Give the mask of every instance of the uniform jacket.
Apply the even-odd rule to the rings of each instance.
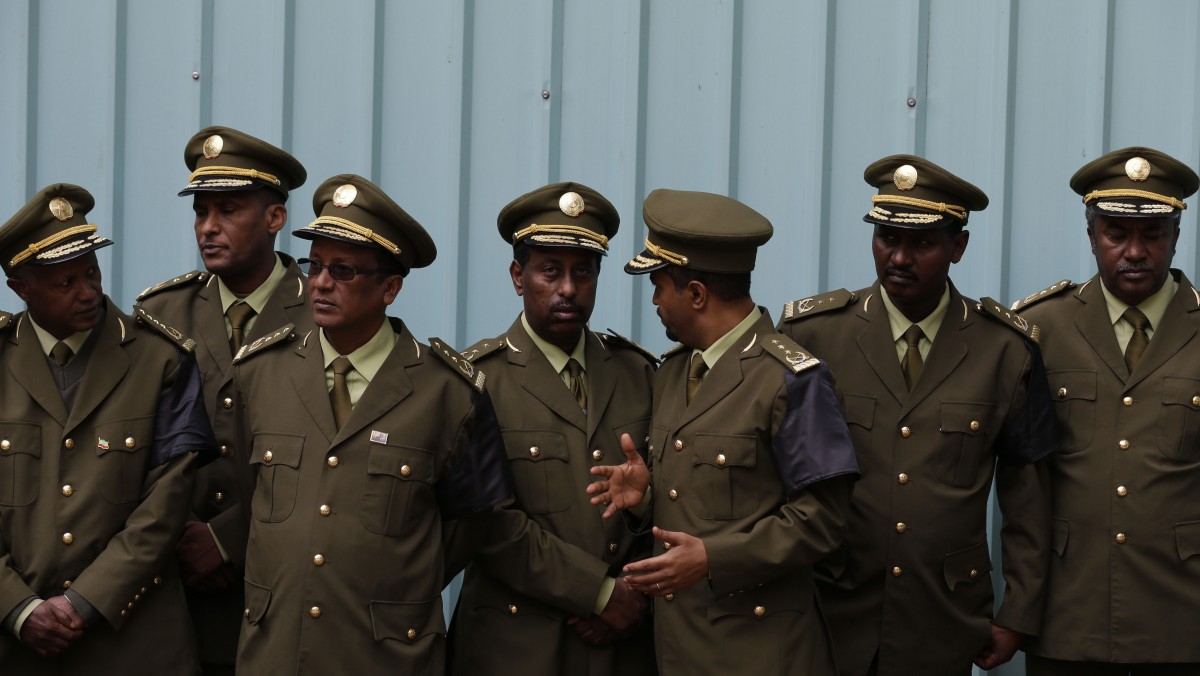
[[[1034,462],[1053,451],[1054,427],[1043,393],[1045,374],[1036,345],[1019,331],[988,315],[951,285],[949,306],[913,390],[908,392],[878,284],[849,295],[844,290],[798,301],[785,308],[782,331],[813,350],[833,371],[863,476],[855,486],[846,544],[818,567],[820,589],[842,674],[864,675],[878,653],[878,675],[970,674],[972,659],[989,641],[993,605],[992,568],[987,534],[988,498],[995,475],[998,499],[1005,518],[1002,533],[1005,592],[995,623],[1030,635],[1039,633],[1050,537],[1047,463]]]
[[[147,289],[138,297],[141,305],[197,343],[194,352],[203,382],[204,399],[219,451],[214,461],[198,470],[189,518],[209,523],[236,570],[242,572],[245,556],[245,519],[238,495],[239,473],[248,472],[247,464],[238,462],[232,451],[235,445],[235,399],[232,361],[217,277],[207,272],[194,271]],[[202,662],[233,664],[244,606],[242,586],[236,584],[227,589],[214,592],[189,591],[188,599]],[[302,275],[294,259],[279,252],[287,271],[245,338],[245,345],[288,322],[305,328],[311,324]]]
[[[453,673],[462,675],[506,673],[573,676],[654,673],[653,655],[648,651],[649,623],[631,640],[614,647],[591,647],[565,622],[570,616],[591,617],[604,576],[618,576],[624,564],[648,553],[648,538],[633,536],[620,519],[602,520],[603,509],[592,505],[585,489],[592,481],[591,466],[624,463],[618,439],[627,432],[644,452],[650,419],[653,369],[646,355],[618,341],[585,331],[589,411],[583,412],[560,377],[517,319],[504,336],[479,342],[464,355],[487,374],[487,386],[495,404],[515,485],[515,504],[503,513],[504,522],[493,531],[486,553],[468,568],[453,626]]]
[[[1109,317],[1098,276],[1078,287],[1065,281],[1018,304],[1022,315],[1040,326],[1053,406],[1064,434],[1052,464],[1053,508],[1053,543],[1044,630],[1033,652],[1061,660],[1129,662],[1200,662],[1200,643],[1194,634],[1200,620],[1200,454],[1200,293],[1181,272],[1172,270],[1180,285],[1133,374],[1128,372]]]
[[[774,330],[767,312],[710,369],[691,404],[685,402],[690,349],[670,351],[654,380],[654,411],[650,435],[654,525],[702,538],[709,561],[709,580],[654,602],[654,627],[660,674],[709,674],[723,676],[751,671],[762,676],[836,673],[828,633],[816,601],[811,565],[837,547],[843,537],[853,475],[857,472],[848,433],[828,371],[801,348]],[[655,555],[666,550],[656,541]]]
[[[104,617],[58,657],[41,658],[6,631],[0,634],[0,670],[7,674],[189,674],[199,669],[181,583],[172,556],[185,519],[193,481],[196,450],[211,443],[199,396],[199,380],[193,363],[159,332],[120,312],[106,297],[107,315],[89,339],[87,366],[72,408],[68,410],[47,366],[47,360],[25,313],[18,314],[0,334],[0,439],[0,616],[6,616],[31,596],[50,598],[70,587]],[[173,423],[196,420],[204,428],[165,430]],[[163,400],[176,403],[172,411],[161,408]]]
[[[398,342],[340,430],[335,429],[318,333],[296,334],[288,325],[245,349],[236,366],[239,397],[245,407],[239,427],[258,477],[251,503],[251,527],[246,563],[246,610],[239,647],[237,671],[248,674],[443,674],[445,628],[440,593],[443,587],[442,520],[483,512],[511,496],[511,485],[492,408],[478,371],[447,348],[419,344],[399,320],[391,320]]]

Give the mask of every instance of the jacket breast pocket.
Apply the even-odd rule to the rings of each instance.
[[[1095,370],[1067,370],[1048,371],[1047,376],[1060,432],[1060,441],[1059,452],[1064,454],[1082,451],[1090,445],[1093,438],[1096,421],[1095,404],[1097,389],[1097,374]]]
[[[281,522],[287,519],[293,511],[296,500],[299,480],[299,470],[305,437],[301,435],[261,433],[253,437],[250,461],[257,471],[257,481],[252,500],[252,514],[256,520],[271,523]]]
[[[1163,378],[1162,405],[1156,430],[1157,441],[1160,452],[1168,458],[1181,462],[1195,462],[1200,460],[1200,445],[1197,438],[1200,431],[1200,379],[1184,377],[1168,376]]]
[[[367,531],[393,537],[400,537],[406,534],[413,519],[407,514],[430,514],[436,511],[432,486],[435,473],[434,453],[430,451],[412,447],[371,444],[368,455],[366,488],[362,498],[361,520]]]
[[[37,498],[39,490],[41,455],[41,429],[39,425],[24,422],[10,421],[0,421],[0,506],[15,507],[27,506]]]
[[[695,499],[690,503],[700,517],[712,520],[730,520],[744,518],[753,514],[759,505],[761,492],[754,484],[754,476],[757,464],[757,442],[753,436],[699,434],[695,436],[693,464],[695,488],[692,492]]]
[[[516,504],[528,514],[543,514],[564,511],[575,501],[571,493],[573,483],[569,474],[569,457],[566,439],[561,433],[549,430],[504,430],[502,434],[514,481]]]
[[[855,425],[866,430],[872,430],[876,405],[876,397],[872,395],[851,393],[843,393],[843,404],[846,422],[851,425]]]
[[[996,404],[981,402],[942,402],[941,407],[941,417],[940,432],[944,435],[943,446],[936,459],[936,470],[939,481],[946,485],[956,487],[969,487],[990,477],[991,465],[990,441],[993,431]]]
[[[116,504],[136,502],[141,496],[143,480],[148,469],[147,463],[154,440],[154,416],[146,416],[138,418],[103,423],[96,426],[97,440],[96,454],[99,458],[102,477],[99,483],[99,492],[106,501]]]

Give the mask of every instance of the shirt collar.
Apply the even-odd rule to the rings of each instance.
[[[385,318],[376,334],[366,343],[347,356],[352,366],[369,383],[379,371],[392,350],[398,337],[394,332],[390,322]],[[323,329],[318,333],[324,359],[324,366],[327,370],[333,361],[340,355],[336,349],[327,341]]]
[[[286,269],[278,254],[274,254],[275,264],[267,279],[257,288],[252,292],[244,297],[239,297],[227,287],[218,275],[217,279],[223,313],[227,311],[237,300],[241,300],[252,308],[256,314],[261,314],[265,306],[276,288],[285,275]]]
[[[932,343],[948,309],[950,298],[949,286],[948,283],[937,305],[931,313],[919,322],[915,322],[921,329],[927,339]],[[882,284],[879,288],[881,298],[887,313],[894,342],[903,339],[903,335],[914,322],[906,316],[893,304]]]
[[[1151,332],[1157,329],[1165,314],[1170,301],[1178,291],[1179,285],[1173,274],[1169,274],[1166,282],[1154,293],[1136,306],[1145,315],[1149,322]],[[1111,323],[1115,325],[1121,318],[1126,309],[1130,306],[1117,298],[1108,290],[1101,279],[1101,287]]]
[[[581,332],[580,337],[572,352],[568,354],[558,347],[544,340],[530,327],[524,312],[521,312],[521,323],[529,337],[545,356],[556,373],[561,373],[570,359],[575,359],[586,373],[585,346],[585,335],[587,331],[587,326]]]
[[[41,327],[34,320],[31,314],[27,312],[26,314],[34,331],[44,355],[49,356],[53,347],[57,344],[58,339]],[[80,350],[94,329],[75,333],[63,339],[63,342],[71,349],[73,353],[78,354]]]
[[[747,316],[742,321],[716,341],[704,351],[693,349],[693,354],[700,353],[709,369],[713,368],[727,350],[762,317],[762,311],[758,306],[754,306]]]

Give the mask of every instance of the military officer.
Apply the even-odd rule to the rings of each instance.
[[[573,182],[543,186],[514,200],[500,211],[497,224],[502,238],[514,246],[509,275],[525,309],[503,335],[478,342],[464,355],[487,374],[515,483],[515,506],[503,512],[487,551],[468,568],[452,631],[453,673],[464,675],[515,672],[562,676],[655,673],[648,624],[636,626],[648,613],[649,599],[618,577],[623,564],[648,551],[648,537],[634,537],[619,520],[604,521],[585,493],[591,465],[621,463],[620,436],[629,434],[644,452],[650,417],[654,357],[618,335],[589,332],[587,324],[595,303],[601,260],[619,226],[619,215],[609,201],[589,187]],[[632,638],[621,637],[636,627]]]
[[[1027,663],[1031,675],[1176,675],[1200,673],[1200,645],[1194,632],[1200,621],[1200,465],[1200,293],[1181,271],[1171,268],[1185,199],[1196,192],[1200,180],[1192,169],[1162,152],[1133,146],[1104,155],[1080,168],[1069,183],[1083,198],[1088,236],[1099,273],[1081,285],[1065,280],[1018,302],[1014,307],[1042,328],[1042,346],[1048,371],[1049,393],[1064,436],[1052,462],[1053,536],[1044,628]]]
[[[375,185],[356,175],[338,175],[324,182],[314,194],[315,221],[292,234],[312,241],[309,258],[299,260],[309,277],[308,293],[316,328],[302,332],[289,322],[242,348],[235,360],[243,444],[257,473],[245,574],[246,605],[237,661],[238,672],[250,674],[443,674],[444,652],[442,520],[484,515],[511,497],[511,481],[483,374],[437,339],[419,344],[402,321],[385,316],[410,270],[432,264],[437,250],[425,230]]]
[[[243,455],[233,452],[235,445],[232,355],[243,345],[288,322],[305,327],[310,321],[300,269],[288,255],[274,250],[276,237],[287,221],[286,199],[290,190],[304,184],[306,170],[287,152],[235,129],[210,126],[194,135],[186,145],[184,158],[191,175],[180,195],[192,196],[197,245],[206,270],[186,273],[147,289],[138,297],[141,305],[196,341],[195,356],[203,379],[204,399],[218,444],[218,460],[198,470],[190,515],[177,549],[205,675],[232,674],[243,607],[241,579],[245,553],[245,521],[237,491],[237,474],[249,471]]]
[[[1010,660],[1024,636],[1039,633],[1050,530],[1047,456],[1053,449],[1055,431],[1045,392],[1046,375],[1036,343],[1036,329],[990,299],[979,302],[962,296],[949,279],[949,267],[962,259],[970,236],[965,227],[970,213],[988,206],[984,192],[926,159],[894,154],[869,165],[863,178],[878,191],[864,220],[873,225],[872,250],[878,279],[870,286],[851,293],[843,289],[787,303],[779,329],[822,357],[835,377],[863,475],[854,492],[846,544],[818,567],[818,582],[843,675],[970,674],[972,661],[985,670]],[[994,477],[1004,520],[1002,535],[1004,600],[994,618],[988,534],[988,499]]]
[[[173,550],[184,524],[198,452],[211,449],[213,441],[200,393],[200,378],[191,355],[192,342],[167,323],[138,307],[134,317],[123,314],[104,294],[95,250],[112,245],[85,216],[95,204],[92,196],[78,185],[56,184],[41,190],[0,229],[0,261],[11,289],[27,304],[27,311],[0,320],[0,546],[0,670],[7,674],[190,674],[198,672],[195,646]]]
[[[725,674],[753,672],[766,675],[835,674],[832,650],[815,594],[812,566],[842,542],[851,488],[857,469],[848,432],[828,369],[805,349],[774,329],[768,312],[755,305],[748,290],[757,250],[773,233],[768,219],[729,197],[697,192],[655,190],[645,199],[643,213],[649,231],[645,250],[624,267],[629,274],[651,274],[657,311],[669,337],[681,344],[667,353],[654,381],[654,408],[648,449],[652,480],[655,557],[625,565],[629,584],[654,596],[655,644],[659,673]],[[596,503],[611,502],[606,513],[639,504],[650,476],[632,444],[624,443],[626,463],[592,468],[601,479],[588,488]]]

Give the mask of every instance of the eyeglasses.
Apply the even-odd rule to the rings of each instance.
[[[400,274],[399,272],[389,269],[374,269],[356,268],[345,264],[337,263],[327,265],[315,260],[307,258],[301,258],[296,261],[302,267],[307,266],[304,273],[310,277],[318,277],[322,270],[328,270],[330,277],[337,281],[351,281],[358,275],[385,273],[390,274]]]

